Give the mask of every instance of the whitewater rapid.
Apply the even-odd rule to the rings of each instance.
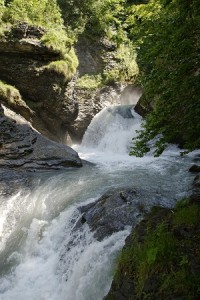
[[[32,174],[30,187],[21,187],[14,195],[1,195],[0,206],[0,300],[7,300],[101,300],[109,291],[118,254],[123,246],[126,237],[130,231],[128,227],[123,231],[114,234],[100,242],[96,240],[85,222],[80,230],[75,230],[80,213],[77,209],[80,205],[92,202],[97,199],[108,189],[125,186],[132,186],[141,190],[140,201],[145,206],[159,205],[172,207],[177,200],[189,194],[190,184],[194,177],[187,171],[193,161],[190,156],[180,157],[179,152],[175,146],[170,146],[161,157],[155,158],[150,154],[143,158],[129,157],[128,152],[132,138],[141,125],[141,119],[133,110],[131,106],[105,108],[95,117],[89,127],[84,137],[82,145],[74,145],[82,159],[92,162],[92,164],[85,162],[82,168],[55,172],[39,172]]]

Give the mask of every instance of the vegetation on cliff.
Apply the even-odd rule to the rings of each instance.
[[[138,135],[131,150],[132,155],[141,156],[150,149],[148,143],[152,138],[158,136],[155,143],[155,155],[159,155],[163,150],[167,142],[174,142],[190,150],[200,147],[199,126],[200,101],[199,96],[199,78],[200,72],[199,59],[200,5],[198,0],[139,0],[135,1],[125,0],[84,1],[76,0],[70,1],[58,0],[66,28],[76,38],[81,35],[88,36],[92,39],[106,37],[116,48],[114,56],[114,63],[112,67],[104,70],[100,75],[103,83],[111,83],[116,81],[137,83],[143,87],[144,93],[140,103],[147,113],[146,120],[143,129]]]
[[[172,210],[161,208],[154,208],[136,228],[127,241],[127,245],[123,250],[118,263],[117,273],[115,275],[114,281],[110,292],[106,299],[110,300],[119,299],[122,292],[124,299],[169,299],[182,297],[180,299],[198,299],[200,295],[199,282],[200,284],[200,277],[199,273],[200,267],[200,261],[199,257],[200,247],[199,233],[200,227],[199,223],[200,211],[199,203],[191,203],[188,199],[184,199]]]
[[[43,33],[41,36],[38,36],[42,45],[44,45],[48,48],[53,50],[60,55],[60,60],[64,61],[62,64],[62,72],[68,79],[75,72],[78,65],[77,59],[72,49],[73,40],[68,36],[64,27],[64,24],[59,7],[56,0],[45,1],[33,0],[26,2],[19,0],[3,1],[1,0],[0,7],[0,21],[1,29],[0,34],[2,38],[6,39],[6,37],[15,32],[19,25],[24,28],[24,39],[26,36],[26,31],[30,25],[40,28]],[[52,66],[48,67],[52,69],[61,71],[61,65],[60,61]]]
[[[158,155],[162,152],[167,142],[174,142],[190,150],[200,147],[200,127],[199,119],[200,107],[199,88],[200,62],[199,49],[200,27],[200,3],[196,0],[187,1],[183,0],[151,0],[144,4],[129,6],[129,15],[127,19],[129,38],[136,41],[138,47],[137,54],[138,52],[137,61],[140,69],[139,80],[144,90],[144,94],[140,102],[147,112],[146,122],[143,129],[136,140],[136,144],[132,148],[131,154],[141,156],[149,149],[147,142],[159,134],[161,134],[159,138],[156,142],[156,150],[155,154]]]
[[[72,47],[80,37],[86,37],[92,41],[100,42],[105,39],[112,53],[108,58],[105,52],[101,54],[105,62],[106,67],[96,74],[86,74],[79,83],[87,88],[118,82],[138,83],[143,87],[144,93],[139,105],[143,107],[147,114],[143,129],[138,135],[131,150],[132,155],[142,156],[149,148],[148,142],[154,137],[160,135],[155,143],[156,149],[155,154],[159,155],[163,150],[167,142],[175,142],[188,149],[192,150],[200,146],[199,127],[200,100],[199,95],[199,79],[200,71],[199,60],[200,5],[198,0],[137,0],[133,1],[125,0],[82,1],[78,0],[54,0],[46,1],[32,0],[27,3],[21,0],[12,0],[6,1],[0,0],[0,12],[1,34],[10,30],[10,26],[14,27],[20,22],[36,25],[46,29],[41,39],[42,43],[60,53],[60,59],[57,63],[53,63],[48,67],[65,75],[68,80],[76,70],[78,63]]]

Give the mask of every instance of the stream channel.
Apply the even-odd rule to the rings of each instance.
[[[150,153],[142,158],[130,157],[128,153],[131,140],[141,125],[141,117],[134,112],[130,106],[115,106],[103,109],[92,121],[85,134],[82,145],[75,145],[74,148],[85,161],[82,168],[59,171],[44,171],[32,173],[30,185],[25,186],[21,185],[16,192],[0,196],[0,300],[102,300],[109,290],[114,273],[117,257],[131,228],[127,226],[123,231],[117,232],[101,241],[96,240],[85,222],[79,231],[73,230],[81,214],[77,208],[81,205],[87,204],[97,199],[110,188],[130,186],[142,191],[137,201],[147,208],[156,205],[172,207],[178,199],[188,195],[193,177],[188,171],[192,163],[192,155],[181,157],[177,148],[171,144],[160,157],[156,158]]]

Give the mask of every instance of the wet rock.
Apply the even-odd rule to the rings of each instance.
[[[153,110],[153,103],[151,103],[151,104],[147,102],[144,95],[139,99],[139,100],[135,106],[134,110],[140,115],[143,117],[144,117]]]
[[[189,172],[193,172],[196,173],[200,172],[200,166],[195,164],[195,165],[192,166],[189,170]]]
[[[143,213],[139,210],[137,198],[137,193],[136,189],[130,187],[128,188],[124,188],[112,189],[107,192],[99,199],[95,202],[79,208],[80,212],[82,213],[81,222],[82,224],[86,222],[94,232],[94,235],[99,241],[115,232],[125,229],[126,226],[133,226],[141,218]]]
[[[192,191],[191,198],[190,196],[192,202],[195,203],[200,204],[200,175],[197,175],[194,180],[192,186]]]
[[[119,261],[115,276],[108,294],[103,300],[150,299],[154,300],[167,299],[199,299],[200,295],[199,289],[200,267],[199,253],[200,249],[200,225],[197,218],[185,218],[181,215],[187,208],[188,212],[194,211],[199,217],[200,209],[200,178],[198,174],[194,181],[192,189],[192,195],[187,203],[185,207],[176,208],[172,210],[160,207],[154,207],[136,227],[132,229],[131,234],[126,238],[125,245],[122,251],[122,255]],[[177,223],[177,217],[182,216],[182,220]],[[162,248],[163,243],[166,243],[166,247]],[[140,258],[138,254],[139,250],[141,254]],[[147,260],[153,259],[153,263]],[[166,253],[162,253],[166,250]]]
[[[4,168],[13,168],[28,169],[32,170],[37,169],[63,169],[69,167],[80,167],[82,164],[80,159],[75,151],[69,147],[49,140],[41,135],[31,127],[28,122],[5,107],[4,108],[4,114],[1,107],[0,126],[0,166]]]
[[[4,196],[11,195],[17,192],[22,188],[24,189],[25,188],[30,189],[28,188],[32,187],[32,183],[33,183],[31,174],[26,172],[14,171],[16,170],[5,169],[1,168],[0,171],[0,196]]]

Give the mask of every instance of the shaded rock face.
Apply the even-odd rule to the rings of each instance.
[[[68,128],[68,131],[73,142],[81,142],[83,136],[93,117],[105,107],[110,105],[123,104],[135,104],[142,94],[142,90],[140,86],[135,87],[132,85],[126,85],[119,83],[110,83],[103,87],[92,90],[81,88],[76,85],[75,84],[73,96],[78,100],[79,110],[78,117],[72,122]],[[85,37],[80,37],[76,47],[76,53],[79,59],[78,76],[80,77],[86,74],[91,75],[101,74],[105,71],[112,70],[115,66],[116,62],[115,55],[116,46],[106,39],[102,39],[98,41],[91,40]]]
[[[12,169],[13,170],[8,169],[4,169],[0,168],[0,197],[9,196],[15,194],[22,188],[25,189],[30,189],[33,185],[33,180],[32,175],[33,173],[23,171],[23,172],[16,171]]]
[[[78,115],[76,119],[67,127],[67,129],[71,138],[72,142],[81,142],[84,134],[88,126],[95,115],[99,112],[106,106],[114,104],[120,104],[120,95],[124,87],[122,84],[112,84],[99,88],[93,89],[81,88],[75,83],[73,91],[73,96],[78,102]],[[86,74],[91,75],[101,74],[104,70],[111,69],[114,65],[114,51],[116,47],[108,41],[103,39],[98,41],[94,40],[84,37],[80,37],[76,45],[76,53],[79,61],[78,72],[78,78]]]
[[[15,86],[20,92],[23,99],[30,108],[30,115],[25,114],[23,109],[19,107],[18,112],[32,123],[35,128],[45,135],[55,140],[63,142],[65,141],[66,130],[65,127],[77,117],[78,111],[78,105],[76,100],[70,96],[67,90],[67,84],[65,76],[53,70],[44,69],[51,62],[60,59],[59,54],[51,49],[49,49],[42,44],[39,39],[44,33],[42,29],[25,24],[21,24],[16,28],[14,28],[10,35],[6,39],[0,41],[0,75],[1,73],[0,79],[11,85]]]
[[[125,85],[112,83],[95,89],[80,88],[77,83],[77,79],[85,74],[90,75],[102,74],[105,71],[112,70],[116,63],[114,56],[116,48],[113,44],[106,40],[96,41],[92,41],[88,38],[80,36],[76,46],[76,52],[79,62],[77,73],[71,80],[67,79],[65,75],[47,67],[48,64],[54,61],[60,60],[60,54],[52,49],[48,48],[39,41],[46,31],[42,28],[36,27],[25,23],[21,23],[13,28],[10,34],[4,39],[0,39],[0,80],[14,87],[19,91],[19,95],[10,93],[4,97],[0,94],[0,100],[16,112],[20,114],[30,122],[41,133],[51,139],[63,143],[80,143],[87,128],[94,116],[106,106],[110,105],[123,103],[133,99],[129,92],[140,91],[129,86],[127,90],[122,93]]]
[[[147,102],[144,95],[139,99],[139,100],[136,105],[134,109],[137,113],[143,117],[144,117],[149,113],[152,111],[153,111],[154,104],[153,102],[151,103]]]
[[[195,178],[192,186],[192,190],[191,201],[194,203],[196,203],[200,205],[200,171],[199,173]]]
[[[78,208],[82,214],[82,216],[78,223],[77,227],[86,222],[94,232],[94,236],[99,240],[101,240],[106,237],[117,231],[124,230],[126,226],[132,226],[137,223],[142,216],[144,212],[143,208],[136,199],[138,192],[133,188],[118,188],[120,189],[111,190],[106,193],[99,199],[95,202],[91,204]]]
[[[68,131],[71,138],[72,142],[76,142],[80,143],[86,130],[94,116],[99,112],[105,107],[114,104],[120,104],[120,99],[121,85],[116,85],[112,87],[111,86],[100,88],[94,91],[81,89],[82,88],[75,88],[74,93],[75,98],[79,100],[79,111],[78,116],[75,121],[72,122],[67,128]]]
[[[0,166],[4,168],[13,168],[28,169],[32,170],[37,169],[63,169],[67,167],[79,167],[82,165],[77,153],[72,149],[61,144],[58,144],[44,137],[34,130],[26,120],[20,117],[8,109],[4,107],[4,110],[1,106],[0,117]]]
[[[76,51],[79,61],[78,71],[80,76],[84,75],[85,74],[96,74],[101,72],[105,67],[105,60],[104,62],[102,53],[105,49],[104,45],[93,40],[93,41],[85,37],[80,37],[76,45]]]

